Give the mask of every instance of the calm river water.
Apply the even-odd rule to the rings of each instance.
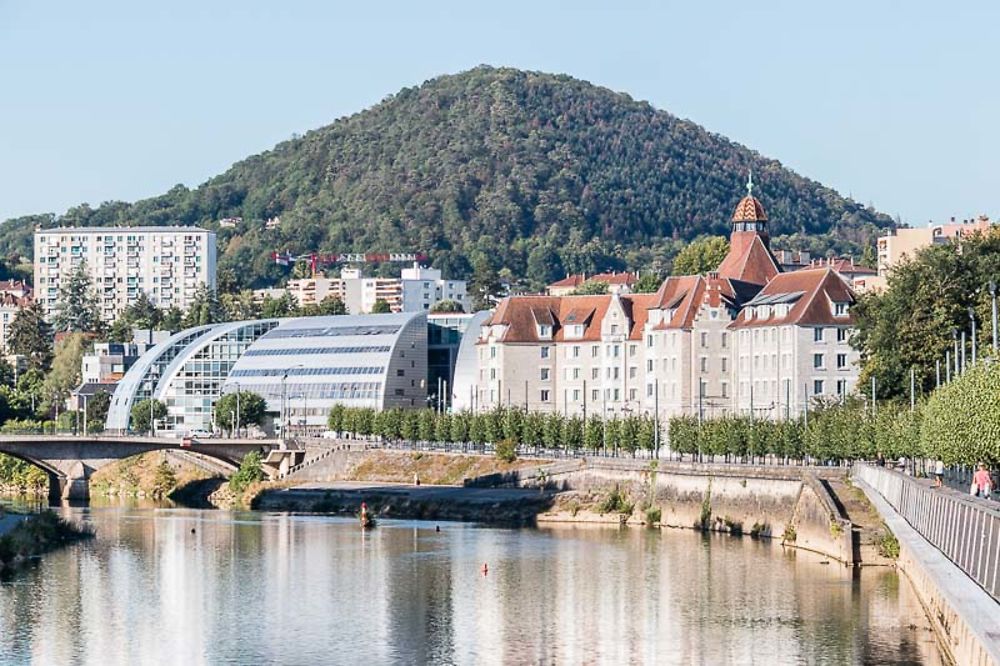
[[[95,526],[98,538],[51,553],[0,585],[0,663],[80,664],[455,664],[728,664],[941,663],[936,644],[907,581],[888,569],[867,569],[856,575],[819,557],[751,539],[701,535],[691,531],[593,528],[498,529],[442,523],[383,521],[376,530],[363,534],[352,520],[320,517],[178,509],[108,507],[64,511]]]

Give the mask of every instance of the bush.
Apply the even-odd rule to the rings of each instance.
[[[629,499],[627,495],[620,487],[616,485],[601,502],[597,505],[597,510],[599,514],[616,513],[623,515],[631,515],[634,505]]]
[[[173,490],[176,485],[177,481],[176,475],[167,461],[163,459],[157,467],[154,478],[152,490],[152,495],[154,498],[161,499],[167,496]]]
[[[230,490],[235,494],[240,495],[253,483],[263,480],[265,476],[262,467],[262,460],[259,452],[254,451],[246,454],[242,460],[238,471],[230,478],[229,485]]]
[[[496,445],[496,458],[505,463],[513,463],[517,458],[517,443],[509,439],[500,440]]]

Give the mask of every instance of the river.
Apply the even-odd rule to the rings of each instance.
[[[941,663],[937,646],[908,582],[888,568],[871,568],[855,573],[816,555],[784,549],[771,542],[688,531],[567,527],[535,529],[500,529],[445,523],[386,521],[367,534],[346,518],[168,508],[95,507],[62,511],[97,528],[97,539],[52,552],[0,584],[0,664],[355,664],[475,664],[566,663],[758,664]]]

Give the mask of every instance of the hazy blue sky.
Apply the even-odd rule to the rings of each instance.
[[[178,182],[193,187],[240,159],[289,137],[364,108],[402,87],[485,63],[567,74],[632,95],[738,141],[856,199],[912,223],[1000,211],[1000,2],[893,2],[873,0],[862,2],[543,2],[310,2],[173,0],[159,3],[130,1],[56,2],[0,0],[0,219],[34,212],[61,211],[82,201],[131,200],[161,193]]]

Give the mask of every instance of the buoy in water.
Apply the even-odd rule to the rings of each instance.
[[[486,563],[484,563],[482,567],[482,572],[485,577],[488,573],[488,564]]]
[[[436,532],[440,532],[441,530],[440,531],[440,527],[438,524],[435,529],[436,529]]]

